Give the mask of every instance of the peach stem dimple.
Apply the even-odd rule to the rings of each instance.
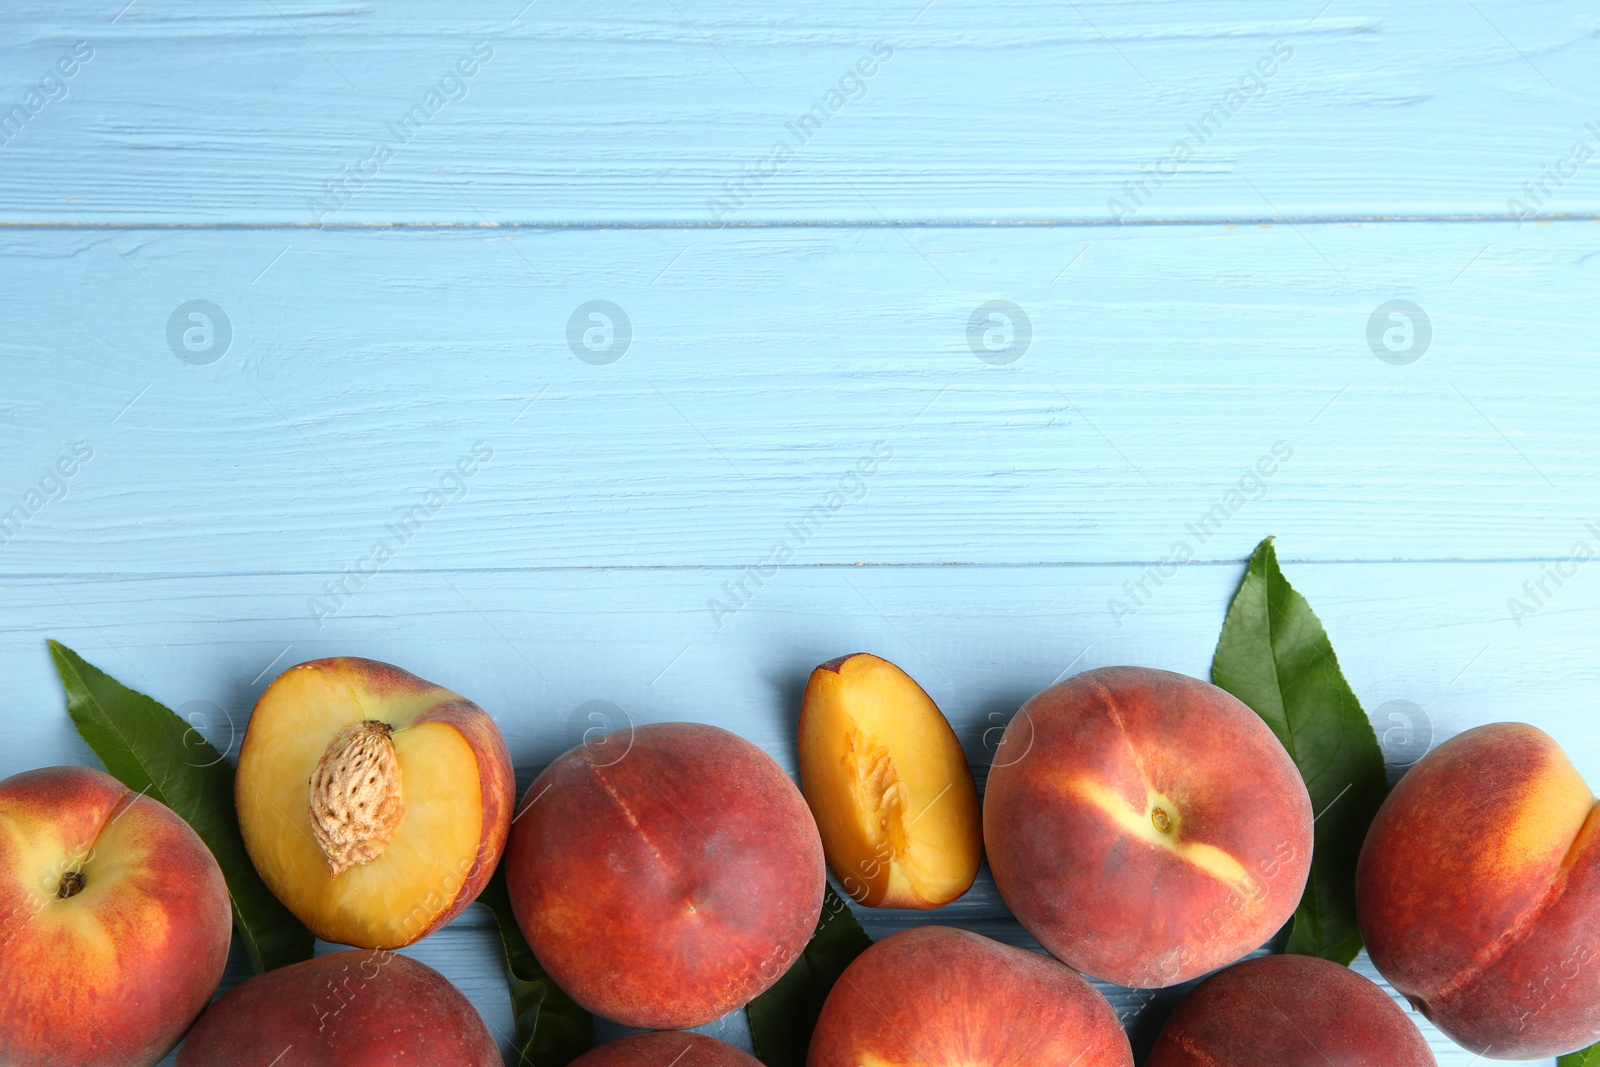
[[[1172,832],[1172,820],[1168,813],[1162,808],[1158,806],[1153,808],[1151,817],[1154,827],[1161,833],[1166,834]]]

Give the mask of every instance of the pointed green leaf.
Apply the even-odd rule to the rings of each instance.
[[[127,688],[52,639],[48,644],[66,691],[68,712],[79,732],[113,776],[129,788],[160,801],[186,820],[210,849],[225,876],[237,931],[257,973],[312,958],[313,935],[267,890],[248,855],[238,825],[234,800],[234,769],[192,726],[152,698]]]
[[[757,1058],[768,1067],[804,1067],[811,1036],[829,991],[848,965],[872,943],[843,899],[830,886],[825,886],[825,898],[816,930],[800,957],[774,985],[747,1005],[746,1010]]]
[[[1226,617],[1213,662],[1213,681],[1256,711],[1283,743],[1307,785],[1316,819],[1310,878],[1295,914],[1286,951],[1350,963],[1362,948],[1354,910],[1354,870],[1364,836],[1388,789],[1383,757],[1373,728],[1341,672],[1328,637],[1306,600],[1283,578],[1270,537],[1258,544]]]
[[[508,982],[517,1033],[518,1067],[563,1067],[591,1048],[593,1041],[593,1017],[559,989],[544,971],[523,936],[512,909],[503,866],[498,868],[477,900],[494,915],[502,940],[507,964]]]
[[[1600,1044],[1595,1044],[1585,1049],[1559,1057],[1557,1061],[1557,1067],[1600,1067]]]

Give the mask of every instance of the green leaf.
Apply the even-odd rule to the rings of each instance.
[[[67,710],[79,732],[111,774],[129,788],[160,801],[187,821],[213,853],[226,880],[236,928],[257,973],[312,958],[314,941],[310,932],[273,896],[261,880],[245,848],[234,805],[234,770],[220,753],[172,711],[147,696],[129,689],[89,664],[71,650],[53,640],[48,644],[66,691]]]
[[[476,901],[490,910],[497,922],[505,952],[509,985],[517,1033],[518,1067],[563,1067],[590,1049],[593,1042],[593,1017],[559,989],[544,971],[523,936],[512,909],[503,866],[497,869]]]
[[[1306,782],[1316,819],[1311,874],[1294,919],[1285,951],[1350,963],[1362,948],[1354,907],[1354,868],[1367,830],[1388,789],[1383,757],[1373,728],[1341,672],[1328,637],[1306,600],[1283,578],[1270,537],[1258,544],[1226,617],[1213,661],[1213,681],[1256,711],[1282,742]]]
[[[1585,1049],[1562,1056],[1557,1059],[1557,1067],[1600,1067],[1600,1044],[1595,1044]]]
[[[749,1003],[746,1010],[757,1058],[768,1067],[804,1067],[811,1036],[829,991],[848,965],[872,943],[845,902],[830,886],[825,886],[825,898],[816,930],[799,959],[772,987]]]

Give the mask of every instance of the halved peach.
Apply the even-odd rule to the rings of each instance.
[[[318,938],[365,948],[396,948],[415,942],[456,916],[476,898],[497,864],[508,833],[514,798],[513,770],[504,739],[486,712],[465,698],[390,665],[364,659],[336,658],[308,662],[288,669],[271,684],[256,705],[241,748],[236,784],[236,803],[247,850],[267,886]]]
[[[909,675],[892,663],[864,652],[825,662],[812,673],[805,693],[799,724],[799,759],[802,788],[819,828],[830,868],[852,898],[865,906],[926,909],[942,906],[961,896],[974,882],[983,846],[978,797],[960,742],[938,707]]]

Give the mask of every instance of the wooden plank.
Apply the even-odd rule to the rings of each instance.
[[[9,443],[0,461],[0,574],[307,571],[308,594],[353,570],[645,565],[750,565],[876,562],[1153,562],[1186,551],[1202,559],[1241,559],[1264,531],[1282,535],[1290,557],[1323,559],[1562,558],[1600,512],[1593,477],[1595,225],[1570,223],[1525,229],[1493,224],[1179,227],[1099,234],[1030,229],[463,232],[15,231],[0,232],[0,262],[10,283],[0,415]],[[1373,322],[1393,299],[1420,304],[1430,337],[1421,361],[1394,366]],[[623,307],[632,335],[620,360],[584,348],[584,308],[597,298]],[[1031,323],[1030,347],[1009,366],[1000,319],[970,325],[990,300],[1014,301]],[[191,354],[207,337],[183,309],[196,298],[220,306],[232,338]]]
[[[1600,197],[1588,157],[1600,144],[1591,85],[1592,9],[1580,0],[1427,0],[1409,5],[1237,2],[1048,4],[1047,0],[919,0],[831,5],[824,16],[697,0],[619,8],[565,1],[524,6],[520,0],[411,7],[327,4],[322,0],[164,5],[21,0],[7,7],[5,108],[27,105],[0,145],[0,201],[5,219],[72,223],[140,221],[678,223],[919,220],[1111,222],[1124,202],[1135,220],[1498,213],[1595,213]],[[87,65],[70,62],[76,41],[93,51]],[[63,56],[75,75],[48,83]]]
[[[387,658],[472,694],[499,716],[525,781],[597,715],[714,721],[752,737],[792,769],[792,716],[809,665],[855,647],[904,663],[952,715],[982,781],[988,732],[1060,672],[1120,661],[1203,674],[1242,556],[1267,532],[1328,625],[1354,687],[1398,754],[1404,715],[1435,740],[1484,721],[1526,717],[1557,735],[1592,782],[1600,775],[1591,644],[1600,597],[1582,566],[1552,578],[1580,541],[1600,546],[1592,466],[1594,237],[1588,222],[1517,225],[1600,212],[1587,152],[1600,144],[1588,81],[1593,13],[1575,0],[1424,0],[1403,10],[1330,5],[967,2],[850,4],[819,18],[693,2],[612,10],[561,2],[389,10],[296,1],[97,7],[26,0],[8,8],[0,142],[0,260],[9,283],[0,358],[0,662],[16,696],[0,723],[0,772],[93,758],[70,730],[41,640],[48,633],[176,707],[234,750],[253,697],[284,664],[341,651]],[[491,927],[474,911],[413,951],[462,987],[504,1039],[511,1028]],[[1374,310],[1393,299],[1421,305],[1433,336],[1419,363],[1384,363],[1367,339]],[[569,317],[597,298],[624,307],[633,336],[617,363],[568,342]],[[1033,334],[1020,360],[987,350],[969,316],[992,299],[1021,305]],[[984,876],[971,895],[936,917],[1029,945]],[[221,358],[183,349],[181,304],[218,304],[233,333]],[[1173,1001],[1106,989],[1142,1042]],[[1205,114],[1217,127],[1166,182],[1144,179]],[[1225,116],[1227,91],[1263,56],[1271,81]],[[860,94],[829,112],[827,93],[865,56]],[[1361,216],[1437,220],[1494,215],[1504,220],[1340,225]],[[1471,1060],[1423,1023],[1445,1067]],[[397,221],[452,229],[341,233]],[[922,918],[873,914],[875,935]],[[790,127],[817,104],[815,133]]]
[[[582,738],[591,710],[637,722],[689,718],[737,730],[793,768],[791,731],[810,667],[844,652],[869,649],[905,665],[950,716],[981,775],[988,731],[1065,670],[1139,662],[1203,677],[1242,564],[1182,568],[1119,626],[1107,606],[1137,573],[1128,564],[1033,567],[812,567],[784,569],[718,629],[705,605],[737,568],[597,569],[409,572],[371,583],[320,628],[305,610],[308,576],[300,573],[116,579],[75,576],[10,577],[1,588],[0,662],[13,690],[0,775],[42,764],[94,761],[66,719],[43,639],[57,637],[124,681],[204,720],[198,727],[221,748],[236,746],[255,696],[284,666],[320,655],[353,654],[389,660],[473,697],[502,723],[525,785],[537,768]],[[1556,733],[1583,771],[1600,781],[1600,739],[1590,727],[1600,668],[1588,651],[1600,606],[1600,579],[1581,569],[1518,626],[1504,604],[1546,571],[1540,563],[1366,564],[1285,563],[1291,580],[1309,597],[1329,630],[1351,684],[1370,711],[1401,700],[1422,707],[1439,739],[1483,722],[1525,717]]]
[[[786,570],[718,631],[707,620],[702,600],[735,573],[733,568],[595,569],[413,572],[371,585],[320,630],[304,614],[305,574],[271,574],[133,579],[10,577],[1,589],[0,669],[10,684],[10,711],[0,722],[0,776],[57,762],[95,763],[70,727],[42,639],[54,635],[115,675],[178,709],[219,746],[236,753],[251,703],[279,669],[308,658],[341,653],[385,658],[471,696],[497,717],[512,749],[521,785],[601,714],[619,723],[687,719],[717,723],[749,737],[794,771],[791,734],[801,688],[812,665],[845,651],[867,648],[898,661],[922,682],[953,721],[981,780],[993,734],[1023,699],[1065,672],[1128,661],[1205,676],[1225,607],[1243,569],[1237,565],[1200,565],[1183,570],[1119,628],[1105,608],[1131,574],[1127,566],[1048,567],[817,567]],[[1582,570],[1519,629],[1505,618],[1503,600],[1542,572],[1534,563],[1287,564],[1290,579],[1312,600],[1336,645],[1343,667],[1399,765],[1425,746],[1476,724],[1510,718],[1532,720],[1558,738],[1590,781],[1600,780],[1600,738],[1591,727],[1600,669],[1590,652],[1600,609],[1600,588]],[[474,911],[414,950],[464,988],[494,1026],[510,1033],[491,929]],[[880,937],[906,921],[948,921],[1027,945],[984,875],[970,896],[930,917],[875,912],[868,925]],[[1107,988],[1121,1012],[1147,1030],[1177,994],[1155,999]],[[1425,1026],[1445,1067],[1465,1067],[1470,1058]],[[1407,744],[1400,715],[1412,718],[1422,741]]]

